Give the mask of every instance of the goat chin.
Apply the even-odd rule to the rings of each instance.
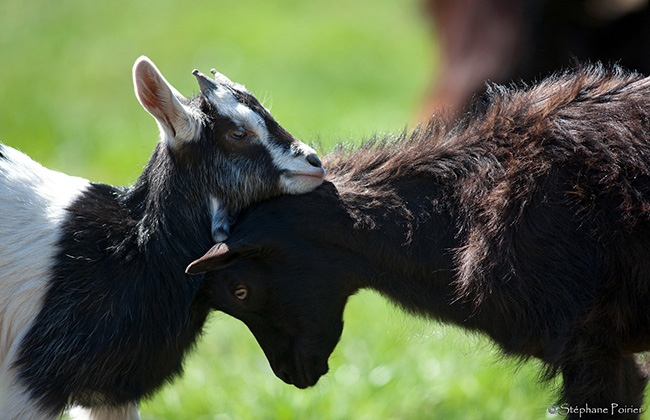
[[[297,194],[311,191],[319,186],[324,182],[325,172],[322,168],[314,168],[310,171],[287,171],[282,174],[280,178],[280,184],[281,188],[285,193],[292,194]]]

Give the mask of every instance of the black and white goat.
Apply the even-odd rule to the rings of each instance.
[[[145,170],[132,187],[120,188],[91,182],[46,169],[15,149],[0,144],[0,420],[56,419],[65,408],[75,404],[87,408],[90,419],[138,419],[137,403],[181,371],[183,357],[199,335],[209,309],[201,294],[202,280],[184,274],[184,267],[217,240],[226,238],[230,220],[245,204],[278,194],[307,192],[321,184],[325,173],[315,152],[283,129],[251,93],[216,72],[214,81],[195,70],[201,92],[188,100],[171,87],[150,60],[142,56],[133,67],[135,92],[143,107],[156,119],[162,136]]]

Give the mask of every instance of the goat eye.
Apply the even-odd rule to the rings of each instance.
[[[245,300],[246,299],[248,295],[248,291],[246,287],[240,285],[235,289],[234,294],[237,298],[241,300]]]
[[[243,128],[238,128],[230,131],[229,134],[232,138],[240,140],[241,139],[245,138],[247,135],[247,131]]]

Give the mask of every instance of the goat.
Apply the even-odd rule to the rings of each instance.
[[[351,154],[345,147],[327,157],[328,181],[311,193],[298,197],[286,196],[255,204],[241,213],[227,241],[215,245],[187,268],[187,273],[205,273],[214,307],[242,320],[255,335],[277,377],[300,388],[313,386],[328,369],[327,360],[343,332],[342,314],[348,297],[361,288],[373,288],[409,311],[489,335],[507,355],[543,360],[546,378],[563,375],[562,400],[571,407],[633,407],[625,414],[615,413],[614,418],[638,418],[648,374],[636,364],[634,353],[650,349],[650,86],[650,79],[620,69],[594,65],[551,77],[530,88],[491,87],[483,102],[456,124],[435,121],[395,140],[372,140]]]
[[[90,418],[138,419],[137,400],[149,395],[181,372],[183,358],[200,334],[209,309],[202,297],[202,282],[183,273],[184,267],[212,243],[226,238],[231,219],[246,204],[283,193],[302,193],[321,185],[325,173],[315,152],[283,129],[249,91],[213,70],[215,81],[195,70],[201,92],[187,100],[171,86],[148,58],[142,57],[135,62],[133,73],[136,97],[159,124],[161,138],[148,164],[133,186],[120,188],[88,181],[48,170],[13,148],[0,144],[0,355],[0,420],[55,419],[71,404],[90,408]]]

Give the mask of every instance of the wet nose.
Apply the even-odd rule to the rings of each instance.
[[[313,166],[318,168],[322,167],[322,163],[317,154],[316,153],[312,153],[306,156],[306,160]]]

